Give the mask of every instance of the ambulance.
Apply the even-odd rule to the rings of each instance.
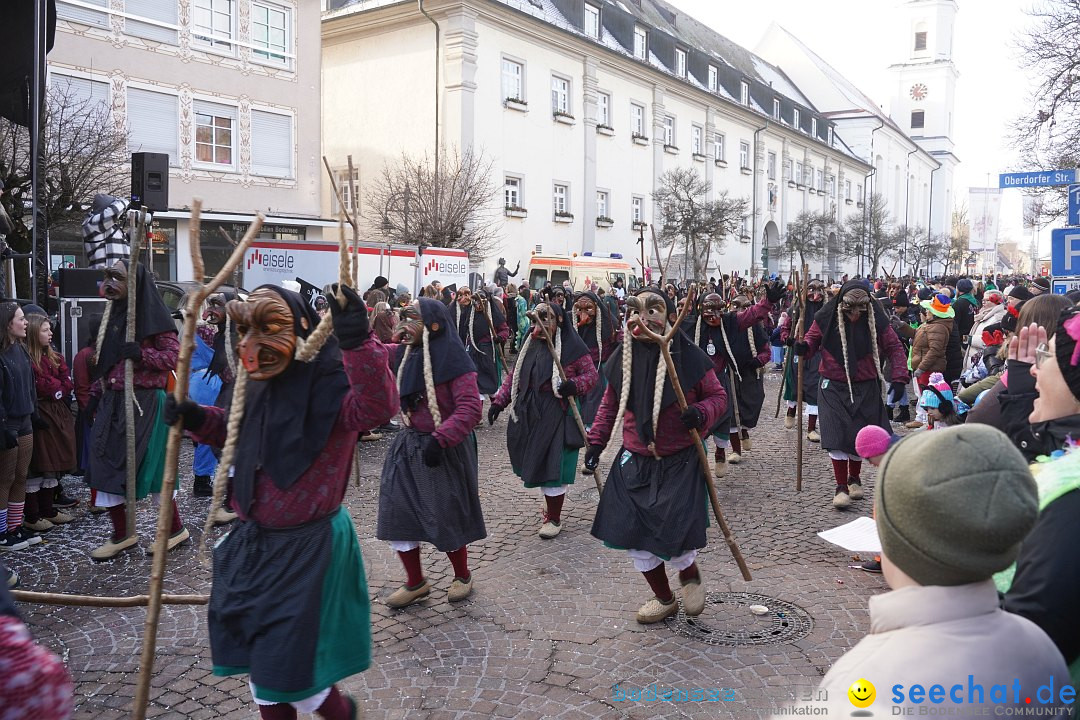
[[[624,287],[629,293],[638,288],[639,281],[630,263],[620,254],[614,253],[605,255],[586,252],[581,254],[561,255],[533,253],[529,260],[527,272],[528,286],[534,290],[540,290],[549,282],[554,286],[560,286],[568,279],[575,291],[580,291],[588,285],[594,283],[609,292],[616,280],[622,279]]]
[[[409,289],[414,297],[418,297],[420,289],[436,280],[444,286],[467,286],[470,267],[469,255],[463,250],[454,248],[425,247],[421,255],[418,246],[361,242],[356,254],[360,291],[366,290],[378,275],[387,278],[392,288],[402,285]],[[242,283],[245,288],[255,288],[262,284],[280,285],[282,281],[301,279],[319,287],[336,282],[339,276],[339,247],[337,243],[313,242],[281,242],[269,240],[255,240],[245,253]],[[354,256],[350,244],[350,257]]]

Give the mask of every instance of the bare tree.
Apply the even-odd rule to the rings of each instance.
[[[898,247],[897,235],[889,230],[890,214],[882,195],[875,193],[868,198],[863,213],[847,216],[842,229],[843,242],[841,251],[848,257],[866,260],[869,275],[876,276],[883,258]]]
[[[676,246],[684,256],[691,259],[694,279],[706,278],[709,261],[713,252],[719,253],[730,235],[738,233],[743,220],[749,213],[749,204],[746,198],[729,198],[727,191],[721,191],[715,200],[710,200],[711,184],[693,168],[675,168],[664,173],[659,179],[658,188],[652,195],[660,229],[658,240],[662,247]]]
[[[938,239],[934,238],[921,227],[912,227],[905,225],[900,225],[892,230],[894,237],[893,241],[895,245],[889,255],[898,259],[902,259],[907,273],[913,275],[919,275],[921,270],[929,271],[929,266],[935,259]]]
[[[45,201],[42,209],[49,233],[65,228],[77,231],[95,194],[126,195],[130,179],[125,166],[130,161],[128,136],[124,128],[115,123],[106,104],[81,94],[70,82],[58,81],[51,86],[47,95],[44,118],[42,162],[39,169],[42,185],[40,196]],[[5,187],[1,200],[16,229],[6,239],[15,252],[26,253],[31,251],[33,217],[30,212],[32,198],[29,129],[0,119],[0,175]],[[20,296],[26,297],[29,290],[25,264],[18,263],[16,281]],[[44,257],[44,234],[39,232],[39,269],[42,277],[47,271],[48,258]]]
[[[834,225],[834,215],[824,211],[818,212],[804,210],[799,213],[792,222],[788,223],[782,247],[789,255],[799,255],[799,268],[808,260],[824,258],[828,250],[827,236],[829,229]]]
[[[379,179],[375,181],[367,194],[367,221],[390,242],[416,245],[423,244],[463,249],[475,258],[484,258],[498,246],[501,214],[494,211],[496,188],[493,182],[493,163],[481,154],[470,149],[461,154],[457,150],[441,153],[439,169],[428,154],[418,160],[403,154],[397,162],[386,164]]]
[[[1080,168],[1080,0],[1039,0],[1029,12],[1034,22],[1018,40],[1017,55],[1020,63],[1036,81],[1030,95],[1029,111],[1014,122],[1013,134],[1020,147],[1025,169]],[[1065,215],[1067,200],[1066,190],[1064,186],[1046,191],[1047,203],[1042,216],[1047,219],[1059,219]]]

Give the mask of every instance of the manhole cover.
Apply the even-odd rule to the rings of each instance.
[[[599,493],[592,482],[592,478],[586,475],[586,479],[591,483],[589,487],[582,489],[582,491],[578,493],[578,499],[589,502],[589,503],[598,504],[599,500]]]
[[[694,639],[707,644],[731,646],[759,645],[789,643],[806,637],[812,629],[813,621],[807,612],[794,604],[762,595],[738,592],[715,592],[706,594],[706,609],[698,618],[688,618],[680,608],[680,613],[664,621],[676,634]],[[749,608],[753,605],[762,605],[768,608],[768,612],[762,615],[754,615]]]

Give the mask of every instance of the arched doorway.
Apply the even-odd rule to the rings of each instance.
[[[762,253],[764,261],[763,264],[766,274],[772,274],[778,272],[780,257],[780,238],[778,229],[774,221],[771,220],[765,224],[762,236]]]
[[[838,277],[842,274],[840,271],[840,249],[838,239],[835,232],[830,232],[827,239],[827,271],[830,276],[834,278]]]

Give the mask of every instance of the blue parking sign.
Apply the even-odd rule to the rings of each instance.
[[[1066,224],[1073,227],[1080,226],[1080,184],[1075,184],[1070,186],[1068,192],[1069,196],[1068,207],[1068,219]]]
[[[1051,275],[1055,277],[1070,276],[1080,276],[1080,228],[1067,228],[1052,230]]]

